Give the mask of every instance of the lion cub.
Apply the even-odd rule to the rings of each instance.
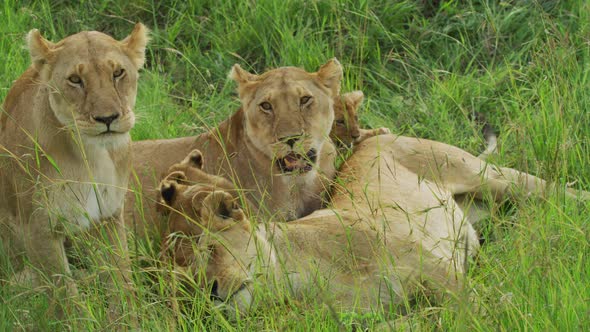
[[[107,235],[111,250],[103,255],[95,254],[98,259],[105,259],[118,268],[114,273],[118,284],[127,287],[130,281],[126,239],[122,216],[123,206],[130,170],[130,131],[136,121],[133,111],[136,99],[138,71],[144,64],[149,29],[138,22],[130,35],[121,41],[96,31],[84,31],[54,43],[43,38],[37,29],[31,30],[27,38],[32,64],[14,84],[3,103],[0,118],[0,226],[2,241],[16,271],[35,271],[50,287],[54,302],[75,297],[78,291],[70,276],[70,270],[64,248],[64,238],[71,236],[74,240],[80,231],[100,227]],[[60,304],[57,309],[58,316],[64,308]],[[32,266],[24,270],[27,261]],[[111,300],[111,308],[118,306]]]
[[[204,159],[200,150],[196,149],[188,154],[182,161],[169,167],[168,171],[161,176],[162,181],[174,181],[180,186],[190,186],[202,188],[208,188],[212,190],[222,190],[231,194],[236,201],[243,199],[243,195],[239,195],[239,191],[233,183],[223,177],[203,172],[204,164]],[[182,231],[183,233],[190,234],[194,233],[191,229],[192,226],[183,219],[172,216],[167,220],[159,228],[163,233]],[[167,198],[167,193],[157,188],[156,203],[156,210],[162,214],[167,214],[168,209],[163,207],[166,207],[165,201]],[[253,213],[257,212],[255,206],[247,200],[241,204],[247,207]]]
[[[364,98],[363,91],[356,91],[346,93],[334,98],[334,120],[330,134],[330,137],[334,143],[341,147],[349,147],[354,144],[357,144],[370,137],[383,134],[390,134],[390,130],[384,127],[376,129],[361,129],[359,124],[357,111]]]
[[[213,191],[220,190],[229,194],[232,200],[239,201],[239,197],[238,192],[233,184],[225,178],[204,172],[203,156],[199,150],[195,149],[182,161],[171,166],[162,178],[163,183],[174,182],[179,188],[173,188],[162,186],[157,189],[156,202],[156,208],[159,213],[166,217],[160,228],[163,241],[162,246],[162,253],[167,255],[167,248],[169,245],[164,238],[169,234],[174,233],[181,233],[187,236],[197,236],[202,233],[202,227],[186,217],[190,212],[191,204],[182,204],[178,205],[176,210],[170,210],[168,203],[177,192],[172,190],[180,188],[188,194],[198,191]],[[189,257],[192,252],[192,245],[181,238],[174,248],[173,256],[177,264],[184,265],[188,262]],[[250,203],[246,201],[246,206]]]

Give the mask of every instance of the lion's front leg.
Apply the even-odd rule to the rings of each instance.
[[[42,212],[37,215],[33,214],[28,223],[24,225],[25,241],[25,249],[26,255],[31,265],[30,269],[26,267],[24,271],[33,272],[34,276],[27,278],[36,283],[47,286],[47,292],[50,297],[50,314],[54,314],[56,317],[63,318],[67,312],[76,312],[78,309],[74,307],[74,303],[73,299],[78,296],[78,291],[75,283],[71,277],[71,273],[65,251],[64,244],[65,238],[58,225],[53,224],[49,216]]]
[[[128,248],[127,239],[122,212],[118,217],[109,219],[106,221],[96,230],[102,243],[97,245],[101,246],[101,252],[98,258],[101,267],[105,265],[106,269],[100,271],[100,278],[106,289],[108,302],[108,316],[111,321],[117,321],[133,311],[132,308],[133,299],[135,296],[133,284],[131,277],[131,265]],[[130,322],[135,325],[135,317],[131,314]]]

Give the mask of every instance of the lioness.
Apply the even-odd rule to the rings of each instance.
[[[428,180],[420,180],[418,176],[398,163],[386,146],[391,140],[390,136],[379,136],[363,142],[342,169],[341,176],[345,178],[346,187],[336,192],[331,209],[318,210],[306,217],[286,223],[266,223],[258,227],[253,227],[233,197],[224,191],[214,190],[203,184],[187,186],[167,177],[160,185],[161,200],[170,208],[170,228],[165,248],[173,260],[177,272],[187,275],[217,298],[245,313],[255,306],[258,291],[270,288],[270,294],[284,294],[287,289],[296,295],[312,292],[338,310],[365,310],[388,309],[421,292],[440,299],[446,291],[459,292],[466,258],[477,251],[479,243],[475,232],[453,200],[449,191]],[[175,227],[183,222],[185,229]]]
[[[228,119],[209,132],[198,136],[164,140],[153,140],[133,142],[134,168],[137,173],[144,199],[142,203],[135,200],[139,193],[130,193],[127,197],[127,212],[129,216],[144,214],[147,223],[153,223],[153,193],[157,184],[153,177],[159,176],[172,164],[181,160],[193,149],[202,150],[205,161],[205,171],[223,176],[245,191],[247,198],[258,206],[262,215],[271,216],[276,220],[291,220],[310,213],[321,206],[320,194],[324,192],[335,173],[334,164],[335,150],[329,136],[333,120],[333,99],[339,92],[342,69],[338,61],[334,59],[327,62],[316,73],[309,73],[300,68],[286,67],[271,70],[261,75],[253,75],[235,64],[229,76],[237,83],[242,107]]]
[[[421,292],[440,300],[446,292],[460,292],[468,256],[474,256],[479,247],[478,236],[452,196],[467,192],[478,197],[490,194],[495,199],[544,192],[548,185],[539,178],[507,168],[496,167],[460,149],[443,143],[406,138],[393,135],[379,135],[358,144],[353,154],[341,169],[342,186],[338,186],[330,208],[316,211],[308,216],[288,223],[266,223],[254,228],[231,195],[202,183],[193,185],[180,184],[172,178],[166,178],[160,185],[161,201],[169,207],[170,225],[164,248],[174,264],[176,272],[185,275],[215,298],[229,303],[228,307],[246,311],[255,307],[258,293],[269,289],[269,294],[284,294],[286,289],[296,295],[306,292],[312,292],[338,309],[349,310],[389,309]],[[589,199],[590,192],[569,191],[568,195]],[[186,227],[182,229],[173,226],[180,223]]]
[[[34,270],[56,287],[54,302],[76,296],[78,290],[70,277],[70,270],[64,249],[64,237],[94,226],[104,227],[114,249],[107,259],[120,268],[114,273],[123,287],[129,283],[129,266],[122,213],[130,169],[130,130],[136,121],[133,112],[136,96],[138,71],[144,64],[148,29],[138,22],[130,35],[120,42],[97,31],[81,32],[54,43],[43,38],[38,30],[31,30],[27,37],[32,64],[11,88],[3,104],[0,117],[0,222],[2,241],[16,270],[23,269],[23,257],[27,258]]]
[[[353,147],[367,138],[379,135],[390,134],[389,128],[365,129],[361,128],[358,119],[358,110],[364,98],[363,91],[354,91],[343,94],[335,99],[334,106],[335,119],[330,136],[333,142],[342,149]],[[481,199],[477,199],[472,195],[465,193],[453,195],[456,202],[467,216],[468,220],[475,226],[479,226],[480,222],[490,216],[490,212],[489,208]],[[483,132],[486,143],[486,149],[477,157],[483,160],[497,151],[497,139],[493,129],[490,125],[484,122]],[[426,141],[413,138],[400,136],[403,139],[394,141],[392,148],[399,144],[398,149],[407,151],[413,149],[418,152],[424,150]],[[416,172],[420,171],[418,164],[412,169]],[[479,118],[480,122],[482,117],[480,114]]]
[[[474,194],[478,192],[470,185],[464,190],[464,186],[467,180],[463,177],[470,176],[469,167],[477,167],[476,164],[486,159],[497,152],[497,138],[492,127],[484,122],[483,133],[486,144],[485,150],[477,158],[481,160],[466,166],[473,156],[461,149],[444,143],[418,138],[395,135],[395,139],[387,146],[395,152],[396,159],[414,173],[433,181],[444,181],[446,186],[456,186],[452,191],[463,209],[468,209],[473,197],[466,197],[465,194]],[[357,110],[364,96],[360,90],[343,95],[341,104],[335,103],[335,121],[331,136],[335,142],[340,142],[340,146],[348,146],[362,142],[366,138],[378,135],[390,134],[387,128],[369,130],[361,129],[358,122]],[[517,184],[517,188],[525,190],[527,194],[533,193],[540,194],[548,187],[546,181],[531,175],[508,168],[500,167],[490,164],[489,168],[493,170],[495,178]],[[565,192],[567,196],[573,198],[590,199],[589,193],[568,188]],[[496,200],[501,199],[506,195],[497,192],[494,197]],[[474,221],[479,221],[482,216],[475,216],[480,213],[474,211]],[[503,183],[500,188],[509,189]],[[481,210],[482,206],[477,206],[475,210]],[[481,199],[481,192],[475,198]],[[467,161],[463,158],[468,154]],[[479,182],[479,187],[485,184]]]

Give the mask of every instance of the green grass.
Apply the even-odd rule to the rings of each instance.
[[[39,28],[44,36],[55,41],[83,29],[105,31],[119,39],[130,32],[135,21],[143,22],[153,30],[146,69],[142,72],[136,111],[139,120],[133,132],[134,139],[163,138],[197,134],[231,114],[238,105],[234,84],[226,76],[234,62],[258,74],[272,67],[291,65],[313,70],[335,55],[344,66],[343,92],[361,88],[367,97],[360,114],[364,127],[385,126],[400,134],[422,137],[450,143],[475,154],[483,149],[479,126],[470,119],[474,112],[482,112],[500,132],[500,151],[493,162],[528,172],[562,184],[575,182],[575,187],[590,190],[590,121],[589,108],[590,4],[583,1],[445,1],[435,6],[429,1],[409,0],[321,1],[268,0],[250,1],[83,1],[77,7],[66,1],[26,1],[4,0],[0,10],[0,99],[4,98],[12,83],[30,64],[23,38],[30,29]],[[587,206],[555,195],[540,203],[526,200],[515,203],[516,209],[496,211],[488,224],[491,239],[483,247],[469,278],[485,316],[466,308],[447,306],[430,310],[418,308],[410,313],[405,326],[417,330],[497,330],[574,331],[590,329],[590,216]],[[301,331],[350,329],[354,326],[373,328],[384,320],[380,315],[341,314],[337,321],[321,304],[310,302],[273,305],[230,323],[199,293],[190,293],[184,304],[185,311],[176,324],[177,330],[294,330]],[[134,309],[144,330],[168,330],[175,319],[166,303],[169,280],[141,269],[154,263],[136,260],[134,277],[138,292]],[[42,295],[1,287],[0,331],[37,322],[41,330],[60,330],[70,323],[49,321],[42,315],[47,304]],[[80,322],[85,329],[107,329],[103,298],[95,282],[80,283],[84,294],[82,305],[94,314],[97,322]],[[137,257],[155,257],[148,244],[140,243]]]

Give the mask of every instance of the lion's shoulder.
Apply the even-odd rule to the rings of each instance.
[[[32,93],[37,89],[38,85],[35,83],[39,81],[39,73],[32,65],[15,81],[8,93],[2,105],[2,110],[0,113],[0,129],[4,129],[6,126],[7,120],[11,114],[14,114],[20,112],[27,112],[32,107],[32,103],[30,102]],[[24,108],[24,110],[19,110],[19,108]],[[26,102],[20,102],[22,101],[28,101]]]

